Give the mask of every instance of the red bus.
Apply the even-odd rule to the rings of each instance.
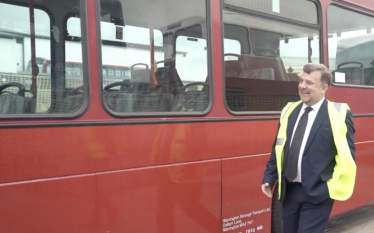
[[[373,186],[374,164],[374,105],[367,101],[374,98],[374,35],[374,4],[364,0],[272,0],[250,1],[228,0],[98,0],[94,1],[82,0],[0,0],[0,232],[7,232],[226,232],[230,233],[281,232],[280,202],[264,197],[260,187],[264,170],[276,132],[280,111],[287,102],[298,100],[298,80],[303,65],[309,62],[324,63],[332,70],[334,79],[326,97],[332,101],[349,103],[354,116],[358,172],[354,195],[347,202],[336,202],[331,219],[366,205],[374,200]],[[110,79],[102,73],[107,65],[133,67],[126,78]],[[71,78],[66,77],[71,60],[80,65],[82,71]],[[54,69],[44,73],[38,66],[38,58],[46,58]],[[30,69],[25,65],[31,60]]]

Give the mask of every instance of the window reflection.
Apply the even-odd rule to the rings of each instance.
[[[374,47],[374,18],[334,6],[329,6],[328,11],[328,31],[329,37],[328,41],[329,49],[329,66],[333,73],[333,81],[339,84],[362,85],[374,86],[374,57],[373,53]],[[345,15],[345,17],[341,17],[341,15]]]
[[[302,69],[305,64],[309,62],[313,62],[318,63],[320,59],[319,46],[319,33],[318,29],[311,29],[284,23],[275,20],[265,19],[224,10],[223,15],[225,36],[224,45],[225,54],[224,57],[224,70],[226,90],[226,104],[231,111],[241,112],[244,111],[279,111],[285,106],[287,102],[299,100],[297,88]]]
[[[206,20],[205,1],[190,1],[142,0],[138,1],[122,0],[115,7],[111,5],[111,1],[101,0],[101,6],[101,42],[103,77],[103,91],[105,106],[115,114],[124,115],[155,114],[161,112],[167,113],[172,112],[202,113],[207,109],[209,101]],[[185,9],[179,15],[169,9]]]

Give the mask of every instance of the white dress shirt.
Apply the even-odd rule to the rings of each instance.
[[[295,182],[302,182],[301,177],[301,167],[302,159],[307,141],[313,124],[317,114],[325,98],[323,97],[320,101],[315,104],[316,105],[311,106],[312,110],[308,113],[308,120],[304,136],[302,141],[299,155],[298,164],[297,177],[292,181]],[[305,109],[309,106],[304,103],[301,109],[294,127],[293,131],[290,145],[291,145],[297,126],[301,117],[305,111]]]

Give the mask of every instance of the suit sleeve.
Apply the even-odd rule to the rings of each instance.
[[[346,122],[347,130],[347,134],[346,136],[347,140],[351,153],[351,154],[354,160],[356,157],[356,153],[354,141],[354,135],[355,131],[353,121],[353,116],[351,111],[349,109],[347,112],[346,119],[345,124]]]
[[[275,137],[274,144],[273,142],[272,150],[269,161],[268,160],[266,168],[265,170],[263,179],[262,184],[269,183],[270,187],[273,187],[275,183],[278,178],[278,174],[277,170],[276,161],[275,149],[277,138],[278,132]],[[278,126],[278,131],[279,129],[279,124]]]

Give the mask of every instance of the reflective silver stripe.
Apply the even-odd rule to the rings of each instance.
[[[341,103],[338,103],[334,102],[334,106],[337,110],[339,113],[341,108]]]
[[[277,138],[276,143],[276,145],[283,145],[284,139],[285,138]]]

